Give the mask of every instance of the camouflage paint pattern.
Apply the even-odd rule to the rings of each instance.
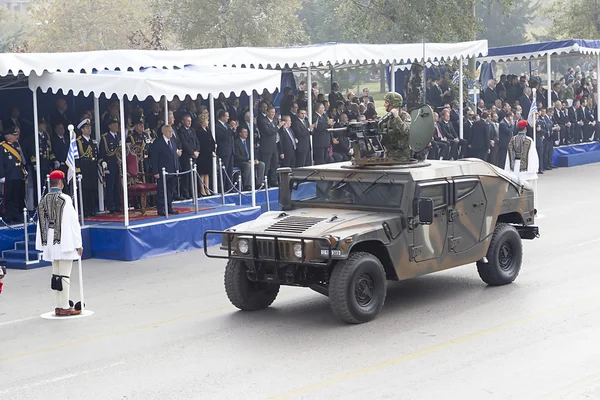
[[[510,222],[516,225],[530,226],[534,224],[534,195],[530,185],[516,176],[478,159],[464,159],[455,161],[443,161],[431,160],[419,164],[358,168],[347,162],[281,170],[280,201],[283,210],[264,213],[259,218],[230,228],[237,234],[252,233],[278,234],[271,229],[277,221],[290,217],[309,218],[323,218],[303,231],[298,237],[336,237],[336,243],[333,249],[340,252],[331,258],[345,260],[352,250],[359,246],[374,248],[378,245],[384,246],[390,261],[386,267],[394,272],[392,277],[388,272],[388,279],[403,280],[476,262],[486,255],[497,222]],[[316,172],[308,181],[332,180],[339,181],[353,171],[355,175],[345,181],[374,182],[400,184],[404,186],[400,208],[368,207],[352,204],[340,210],[340,204],[302,204],[290,201],[289,179],[303,179]],[[434,212],[434,222],[429,225],[420,224],[412,201],[424,191],[432,188],[444,194],[438,199]],[[312,244],[306,247],[315,250],[307,259],[327,259],[320,253],[321,247]],[[291,233],[284,230],[278,233],[285,236]]]

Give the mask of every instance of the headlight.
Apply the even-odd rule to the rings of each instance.
[[[295,244],[294,244],[293,248],[294,254],[298,259],[301,259],[302,257],[302,245],[299,243]]]
[[[243,254],[248,254],[249,250],[249,244],[248,240],[244,239],[240,239],[238,243],[238,250]]]

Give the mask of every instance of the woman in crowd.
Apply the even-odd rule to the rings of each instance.
[[[205,196],[210,196],[209,185],[209,177],[211,173],[213,158],[216,157],[215,150],[215,143],[211,133],[209,131],[208,127],[209,123],[208,114],[203,113],[198,117],[200,125],[196,132],[196,133],[200,146],[200,150],[197,162],[197,170],[203,183],[204,184],[199,185],[200,195]]]

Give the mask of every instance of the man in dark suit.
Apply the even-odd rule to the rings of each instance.
[[[289,115],[285,115],[281,118],[284,124],[279,130],[280,140],[283,157],[280,162],[282,167],[295,167],[296,163],[296,157],[297,141],[291,128],[291,118]]]
[[[244,127],[239,127],[239,137],[234,138],[234,165],[241,170],[242,178],[243,190],[247,191],[251,190],[251,170],[250,147],[248,136],[248,129]],[[265,173],[265,163],[256,159],[254,160],[255,168],[255,186],[257,189],[263,186]]]
[[[447,138],[441,131],[439,124],[439,114],[436,112],[434,112],[434,127],[433,140],[438,150],[437,152],[432,152],[434,159],[440,159],[440,157],[445,160],[449,160],[450,148],[450,144]]]
[[[472,130],[472,135],[470,147],[470,153],[472,157],[475,157],[485,161],[488,156],[490,148],[490,127],[488,121],[489,115],[487,111],[485,111],[481,114],[481,118],[473,123]]]
[[[278,130],[283,124],[283,122],[277,123],[275,116],[275,108],[271,106],[267,108],[266,114],[259,113],[257,116],[257,124],[260,135],[260,158],[265,164],[265,172],[268,176],[269,186],[278,186],[278,179],[276,171],[279,165],[279,155],[277,141]]]
[[[180,213],[172,209],[172,205],[175,177],[167,175],[166,178],[167,204],[165,204],[165,195],[164,190],[165,182],[163,182],[162,167],[166,172],[171,174],[179,172],[180,167],[176,144],[172,141],[173,130],[170,125],[163,125],[161,129],[162,133],[162,137],[158,137],[153,143],[153,150],[151,153],[151,163],[154,176],[158,181],[157,194],[157,207],[158,215],[164,216],[167,209],[170,214],[176,214]]]
[[[513,118],[514,115],[512,111],[508,111],[505,116],[505,117],[499,124],[499,139],[498,162],[497,167],[504,169],[508,150],[509,143],[513,136],[513,125],[514,127]]]
[[[221,159],[222,165],[225,169],[226,176],[223,177],[223,183],[226,191],[230,190],[232,185],[231,181],[233,174],[233,169],[234,161],[233,157],[234,151],[233,147],[234,141],[234,132],[228,123],[229,119],[229,113],[223,109],[220,109],[217,113],[217,120],[215,126],[215,140],[217,147],[216,151],[217,157]],[[233,126],[237,126],[237,121],[232,121]]]
[[[330,134],[328,130],[329,126],[333,125],[333,121],[329,121],[325,112],[325,106],[321,103],[317,103],[313,120],[316,125],[313,131],[314,165],[324,164],[327,162],[328,150],[329,147],[332,143]]]
[[[182,125],[177,135],[181,143],[182,149],[182,154],[180,158],[180,169],[183,171],[187,171],[191,169],[190,158],[194,163],[199,155],[199,144],[196,133],[191,126],[192,122],[191,116],[189,114],[185,114],[182,119]],[[192,197],[189,177],[186,175],[180,180],[181,184],[181,190],[180,195],[185,199],[191,199]]]
[[[314,128],[314,123],[311,127],[307,118],[307,113],[305,109],[298,109],[297,117],[292,119],[292,129],[298,142],[296,150],[296,167],[310,166],[312,164],[310,146],[310,137]]]
[[[579,100],[574,100],[573,105],[568,108],[568,116],[572,126],[572,138],[574,143],[581,143],[583,140],[583,133],[584,119],[585,117]]]
[[[522,116],[525,120],[526,119],[528,118],[531,106],[531,98],[530,100],[531,92],[531,88],[527,87],[524,88],[523,95],[520,97],[519,102],[520,106],[521,104],[522,110]]]
[[[442,132],[447,139],[450,146],[450,156],[455,160],[462,158],[464,158],[464,155],[467,149],[468,142],[464,139],[460,139],[458,134],[455,131],[453,126],[450,122],[450,113],[448,109],[443,109],[441,115],[442,122],[439,125]]]

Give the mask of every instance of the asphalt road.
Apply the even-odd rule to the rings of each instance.
[[[90,260],[84,262],[86,299],[93,316],[69,321],[44,320],[38,316],[53,309],[49,268],[30,271],[9,271],[0,300],[0,400],[13,399],[303,399],[563,399],[600,398],[600,263],[597,256],[600,245],[598,202],[600,198],[600,164],[550,171],[539,180],[540,239],[526,242],[522,273],[512,285],[488,289],[478,277],[474,264],[412,280],[391,284],[383,311],[377,320],[361,325],[346,325],[333,318],[326,298],[307,289],[285,288],[269,310],[243,314],[229,304],[223,289],[224,262],[205,259],[202,250],[130,263]]]

